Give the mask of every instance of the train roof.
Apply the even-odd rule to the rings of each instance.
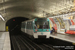
[[[28,21],[32,21],[36,19],[37,18],[29,20],[28,20],[21,22],[23,23]]]

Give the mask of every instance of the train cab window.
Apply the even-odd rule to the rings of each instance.
[[[35,21],[35,30],[36,28],[39,29],[49,29],[49,21]]]

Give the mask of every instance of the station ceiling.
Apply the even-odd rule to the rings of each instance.
[[[51,14],[52,17],[52,15],[56,15],[69,12],[72,12],[72,10],[74,6],[74,0],[0,0],[0,13],[6,21],[7,20],[8,20],[15,17],[22,16],[20,17],[25,17],[31,19],[38,17],[44,17],[48,15],[49,15],[48,18]]]

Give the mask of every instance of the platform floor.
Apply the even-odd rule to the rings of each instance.
[[[9,33],[10,32],[0,32],[0,50],[11,50],[10,42]]]
[[[75,43],[75,35],[66,34],[62,34],[54,33],[56,34],[51,34],[50,37],[56,38],[62,40],[73,43]]]

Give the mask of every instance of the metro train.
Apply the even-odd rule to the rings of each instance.
[[[21,31],[28,35],[29,35],[30,39],[32,36],[34,39],[43,38],[49,39],[50,35],[50,23],[49,18],[36,18],[31,20],[25,21],[23,21],[21,25]]]

